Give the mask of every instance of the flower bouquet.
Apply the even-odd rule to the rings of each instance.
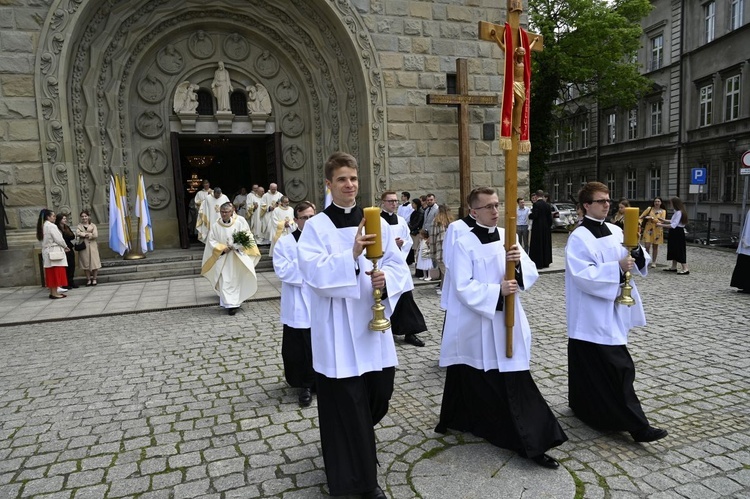
[[[232,234],[232,242],[234,246],[238,249],[248,249],[256,246],[256,244],[253,236],[250,232],[246,231],[237,231]]]

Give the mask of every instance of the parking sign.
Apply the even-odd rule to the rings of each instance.
[[[691,184],[700,185],[705,185],[707,177],[707,168],[691,168]]]

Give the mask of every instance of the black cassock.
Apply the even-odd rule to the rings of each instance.
[[[415,334],[427,331],[426,323],[423,314],[415,302],[412,291],[402,293],[390,317],[392,334],[399,336],[404,335]],[[398,218],[396,214],[390,215],[381,210],[381,217],[390,225],[398,225]]]
[[[552,214],[550,206],[542,198],[534,203],[529,218],[533,221],[530,236],[529,256],[534,262],[539,269],[547,268],[552,262],[552,243],[551,236]]]
[[[750,255],[739,253],[737,257],[737,260],[735,268],[733,272],[730,285],[734,287],[747,292],[750,291]]]

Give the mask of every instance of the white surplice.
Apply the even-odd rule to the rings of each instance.
[[[513,333],[513,358],[506,358],[505,312],[496,310],[501,293],[501,282],[505,277],[506,254],[503,244],[504,236],[502,228],[496,228],[500,237],[499,241],[483,244],[473,232],[464,232],[458,239],[453,248],[452,270],[455,288],[455,292],[448,302],[439,365],[444,367],[456,364],[462,364],[487,371],[497,369],[501,372],[508,372],[529,370],[531,335],[529,324],[520,301],[519,293],[515,294],[515,317]],[[536,267],[525,252],[521,249],[521,266],[524,291],[532,286],[538,278]]]
[[[455,244],[459,237],[468,232],[471,228],[462,218],[449,224],[444,237],[442,252],[443,252],[443,261],[445,268],[445,274],[443,278],[443,282],[440,306],[442,310],[447,310],[448,303],[454,293],[453,289],[455,285],[452,280],[450,269],[452,262],[452,255]]]
[[[311,289],[311,324],[314,370],[330,378],[345,378],[398,365],[393,337],[390,330],[382,332],[369,330],[368,323],[372,319],[373,291],[370,277],[365,273],[373,268],[363,252],[355,262],[352,252],[357,227],[337,228],[324,212],[307,221],[298,244],[299,263],[306,283]],[[410,271],[391,236],[387,222],[381,219],[381,230],[384,255],[378,262],[378,268],[384,272],[386,277],[387,296],[382,303],[386,309],[386,317],[390,316],[402,293],[414,289]]]
[[[396,238],[401,238],[403,242],[400,250],[405,262],[409,252],[413,245],[413,241],[409,229],[408,223],[404,218],[399,216],[397,225],[388,225],[394,242]]]
[[[281,237],[277,242],[272,253],[274,270],[282,284],[280,310],[280,317],[281,323],[293,328],[302,329],[310,328],[310,290],[304,283],[302,274],[299,267],[297,245],[297,241],[292,233]]]
[[[652,257],[641,247],[647,263],[643,269],[633,268],[631,281],[632,295],[636,305],[630,306],[615,303],[615,299],[620,295],[621,275],[619,261],[629,253],[622,245],[623,231],[618,226],[606,223],[612,235],[596,238],[587,227],[579,226],[570,234],[566,248],[565,294],[566,300],[568,336],[573,339],[581,340],[602,345],[627,345],[628,331],[633,327],[646,325],[642,301],[636,285],[637,276],[646,276]]]
[[[201,275],[208,279],[219,296],[221,306],[227,308],[235,308],[240,306],[242,302],[254,295],[257,289],[257,280],[255,272],[255,266],[260,259],[260,254],[256,245],[249,248],[236,248],[222,255],[221,253],[232,243],[234,232],[250,231],[245,219],[235,214],[227,225],[220,219],[211,226],[207,236],[202,263]]]
[[[251,230],[256,237],[256,241],[260,236],[261,232],[260,229],[262,224],[261,221],[261,211],[260,207],[263,197],[257,196],[252,192],[248,194],[247,201],[247,207],[246,218]]]
[[[262,225],[262,236],[264,240],[271,241],[276,229],[273,223],[272,217],[276,207],[283,195],[278,189],[275,193],[267,192],[263,195],[260,206],[261,207]]]
[[[271,241],[271,245],[269,253],[273,255],[274,245],[279,238],[287,234],[291,234],[296,229],[296,225],[294,221],[294,209],[291,207],[285,207],[279,206],[271,212],[270,224],[273,227]],[[289,227],[286,227],[286,222],[289,222]]]
[[[247,195],[237,194],[232,202],[238,215],[242,217],[245,217],[247,210]]]
[[[411,215],[415,211],[411,202],[407,202],[406,204],[402,204],[398,206],[397,213],[398,215],[408,221]]]
[[[218,199],[214,195],[209,196],[202,202],[198,212],[198,217],[196,225],[196,229],[198,232],[198,240],[205,243],[209,231],[220,217],[220,206],[230,201],[226,195],[222,194]]]

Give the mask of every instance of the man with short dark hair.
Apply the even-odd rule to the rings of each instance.
[[[509,449],[546,468],[558,468],[557,461],[545,453],[566,441],[567,437],[539,391],[529,371],[531,348],[531,331],[517,292],[528,289],[539,278],[535,266],[516,243],[506,252],[503,243],[503,233],[497,226],[500,204],[494,189],[482,187],[473,190],[469,196],[469,204],[477,225],[459,237],[454,246],[450,270],[455,287],[448,302],[439,365],[447,368],[440,418],[436,431],[444,434],[450,429],[469,432],[499,447]],[[513,358],[506,358],[506,342],[504,298],[514,294],[515,322],[513,330]],[[515,262],[516,279],[505,279],[506,261]]]
[[[299,266],[297,244],[307,221],[315,215],[315,206],[308,201],[302,201],[295,206],[294,211],[295,230],[289,234],[280,237],[273,248],[273,263],[274,269],[282,284],[280,311],[280,318],[283,325],[282,350],[285,378],[290,386],[299,388],[298,400],[301,407],[309,406],[312,400],[312,391],[315,381],[315,373],[313,368],[310,323],[310,303],[309,288],[305,286]]]
[[[407,191],[403,191],[401,194],[401,204],[398,208],[397,214],[401,217],[408,222],[412,213],[413,213],[414,209],[410,200],[410,193]]]
[[[635,302],[632,306],[617,303],[626,271],[641,276],[647,275],[650,256],[640,245],[630,252],[623,246],[623,231],[618,226],[605,222],[611,205],[610,193],[606,185],[599,182],[588,182],[579,193],[579,203],[585,215],[581,224],[570,234],[566,248],[565,290],[568,334],[568,363],[569,405],[577,417],[594,428],[605,430],[628,431],[636,442],[650,442],[666,437],[668,431],[650,426],[634,389],[635,366],[627,347],[628,332],[631,328],[646,325],[643,304],[635,282],[631,281],[631,295]]]
[[[414,288],[407,267],[386,222],[381,220],[381,241],[384,255],[377,261],[378,271],[373,271],[373,262],[367,259],[364,250],[375,242],[376,234],[363,234],[365,212],[355,204],[359,182],[357,161],[352,155],[337,151],[329,157],[325,165],[326,186],[331,190],[332,203],[319,215],[308,221],[298,243],[299,262],[305,283],[311,288],[311,330],[322,452],[330,495],[358,494],[368,498],[381,499],[386,497],[377,482],[377,458],[374,427],[386,414],[393,389],[397,359],[393,336],[389,331],[370,331],[368,321],[372,317],[373,291],[379,288],[384,294],[383,303],[389,316],[403,293]]]
[[[530,208],[525,206],[525,202],[523,197],[519,197],[517,200],[516,230],[519,241],[524,251],[529,252],[529,220]]]
[[[551,236],[552,216],[551,208],[545,200],[543,191],[539,189],[536,193],[537,200],[534,204],[528,218],[533,221],[530,233],[530,241],[529,256],[534,262],[539,270],[549,267],[552,262],[552,240]]]

